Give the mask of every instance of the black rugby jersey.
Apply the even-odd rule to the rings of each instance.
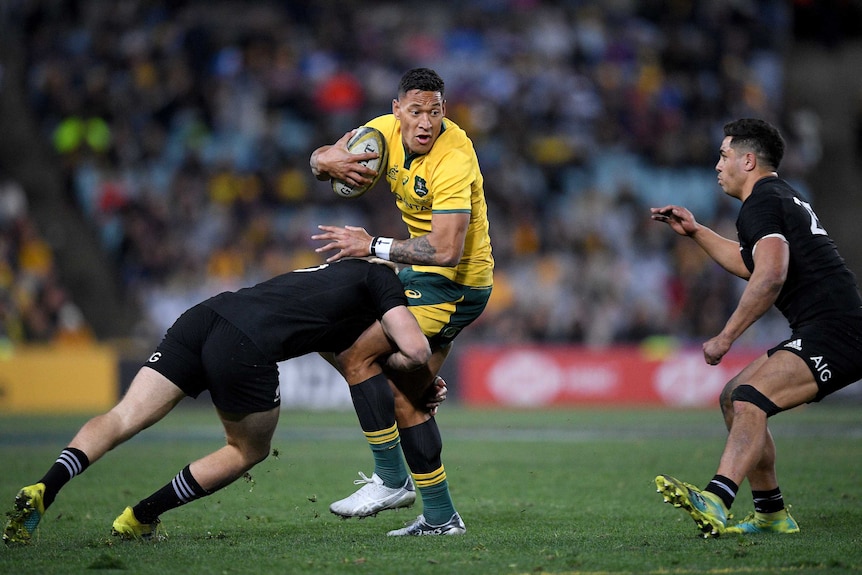
[[[742,205],[736,223],[742,258],[749,271],[753,271],[754,264],[752,251],[758,240],[769,235],[782,235],[789,244],[790,258],[787,278],[775,304],[787,319],[791,328],[795,329],[814,319],[862,314],[862,301],[855,278],[838,252],[836,246],[820,223],[810,205],[786,182],[776,177],[767,177],[756,182],[751,194]]]
[[[386,266],[357,259],[349,259],[330,264],[288,272],[253,286],[233,292],[224,292],[202,302],[246,334],[270,360],[280,361],[312,352],[339,352],[350,346],[366,328],[395,306],[407,304],[402,285],[394,272]]]

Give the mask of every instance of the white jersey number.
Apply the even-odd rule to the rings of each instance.
[[[810,217],[810,230],[813,235],[827,235],[825,228],[821,225],[810,204],[795,197],[794,198],[794,202],[805,209],[808,213]]]

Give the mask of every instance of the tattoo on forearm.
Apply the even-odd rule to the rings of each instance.
[[[430,244],[427,237],[422,236],[407,240],[394,242],[390,251],[390,260],[398,262],[425,265],[436,265],[436,258],[437,252],[435,247]]]

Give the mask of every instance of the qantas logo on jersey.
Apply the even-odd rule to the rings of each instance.
[[[416,211],[430,211],[432,207],[416,203],[412,203],[398,193],[394,193],[397,202],[402,203],[408,209]]]
[[[803,350],[802,349],[802,340],[800,339],[796,339],[785,344],[784,347],[793,349],[799,351]]]

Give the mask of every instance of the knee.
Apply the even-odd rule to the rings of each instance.
[[[237,466],[245,471],[250,469],[267,458],[270,451],[270,443],[260,443],[238,442],[228,440],[228,444],[233,450],[233,458]]]
[[[149,421],[143,420],[135,414],[126,410],[120,409],[118,406],[108,412],[91,420],[99,427],[103,438],[110,438],[112,443],[112,447],[127,440],[135,435],[142,430],[152,424]]]
[[[757,389],[751,385],[743,384],[734,388],[731,394],[731,398],[734,412],[739,411],[747,411],[752,408],[756,408],[765,413],[767,417],[774,415],[782,411],[778,406]]]
[[[732,407],[732,400],[731,398],[733,389],[730,382],[722,389],[719,400],[720,407],[723,413],[726,414],[731,411]]]
[[[719,397],[719,403],[721,411],[726,420],[732,418],[734,409],[732,396],[734,391],[738,385],[736,378],[734,378],[725,385]]]
[[[266,444],[253,446],[245,452],[245,458],[248,463],[248,467],[250,468],[265,460],[270,454],[271,445],[268,443]]]
[[[370,376],[368,374],[371,367],[374,363],[373,358],[368,357],[356,352],[352,347],[334,356],[335,367],[342,375],[347,382],[352,384],[360,382]]]

